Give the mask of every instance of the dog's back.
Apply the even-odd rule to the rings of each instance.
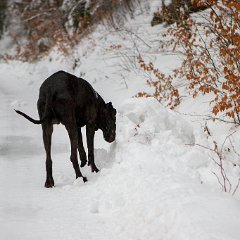
[[[53,123],[57,123],[61,122],[67,112],[69,114],[69,109],[73,109],[76,117],[76,121],[81,125],[85,125],[88,121],[93,120],[97,117],[97,111],[98,105],[104,105],[105,103],[99,94],[97,94],[90,84],[85,80],[63,71],[60,71],[55,73],[48,78],[44,81],[40,88],[38,104],[38,110],[40,119],[44,117],[44,115],[48,114],[48,117],[51,118]]]

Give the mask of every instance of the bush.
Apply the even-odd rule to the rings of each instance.
[[[138,97],[153,97],[157,100],[162,103],[166,103],[167,107],[171,108],[172,109],[179,105],[180,103],[180,98],[178,90],[173,85],[172,80],[173,82],[173,78],[171,75],[167,76],[154,66],[153,63],[146,64],[142,58],[139,58],[139,63],[141,68],[149,75],[149,80],[148,78],[147,83],[149,86],[154,88],[154,90],[152,93],[140,92],[135,96]]]
[[[240,110],[240,27],[240,1],[235,1],[221,0],[217,1],[211,0],[195,0],[195,4],[206,4],[210,9],[196,19],[190,18],[184,21],[182,25],[178,26],[172,26],[168,32],[172,37],[171,41],[166,43],[166,45],[172,44],[174,49],[179,45],[184,51],[186,57],[181,67],[177,71],[178,77],[186,77],[189,82],[188,86],[194,98],[200,93],[207,94],[211,93],[214,97],[212,103],[212,110],[213,116],[222,113],[235,120],[233,122],[240,124],[240,118],[239,114]]]
[[[162,5],[160,9],[156,12],[155,11],[153,19],[151,23],[152,26],[166,22],[167,24],[171,24],[175,23],[179,24],[180,23],[184,20],[188,18],[191,13],[206,9],[206,7],[207,7],[205,3],[201,4],[198,4],[189,0],[172,0],[172,2],[168,5],[165,4],[165,0],[162,0]]]
[[[68,54],[74,45],[80,41],[81,39],[93,26],[101,21],[106,20],[106,24],[110,24],[112,26],[116,26],[128,13],[133,11],[134,2],[138,2],[138,0],[88,0],[90,1],[82,0],[75,1],[71,0],[41,0],[37,1],[33,0],[25,0],[18,2],[13,2],[9,11],[11,11],[11,16],[8,20],[14,24],[14,19],[19,18],[18,25],[21,30],[17,33],[13,31],[10,35],[12,35],[14,43],[17,45],[17,53],[15,57],[24,61],[33,61],[38,59],[47,54],[55,46],[57,46],[59,50],[65,54]],[[1,7],[0,9],[0,28],[1,26]],[[119,20],[115,23],[115,16]],[[13,16],[16,12],[17,16]],[[11,58],[11,56],[7,56],[7,58]]]

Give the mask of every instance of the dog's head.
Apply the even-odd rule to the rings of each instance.
[[[113,106],[111,102],[110,102],[106,104],[102,112],[101,127],[100,127],[103,132],[104,139],[108,142],[110,143],[114,141],[116,136],[116,115],[117,111],[116,110]]]

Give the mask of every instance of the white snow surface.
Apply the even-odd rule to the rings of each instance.
[[[159,54],[156,40],[163,26],[149,27],[155,1],[134,19],[128,21],[128,32],[124,30],[119,33],[101,26],[74,49],[72,56],[67,57],[53,51],[50,56],[35,64],[22,63],[17,61],[5,62],[0,63],[0,193],[0,240],[80,240],[240,240],[240,195],[238,189],[234,196],[231,196],[240,176],[239,155],[229,153],[229,161],[223,163],[232,187],[229,193],[222,192],[221,186],[213,172],[221,179],[220,170],[212,159],[213,155],[206,149],[193,144],[200,144],[209,148],[213,146],[212,139],[203,132],[205,121],[200,115],[208,111],[208,103],[200,97],[194,100],[189,97],[185,99],[176,112],[165,108],[155,100],[150,98],[146,99],[132,98],[133,95],[147,87],[143,78],[144,74],[133,64],[136,57],[135,45],[145,57],[156,61],[164,72],[168,72],[180,63],[176,55]],[[36,107],[39,87],[46,77],[60,69],[65,70],[88,80],[99,94],[107,101],[112,101],[118,112],[116,140],[111,144],[104,142],[101,131],[96,132],[95,143],[95,159],[100,172],[93,174],[87,166],[80,170],[88,178],[88,182],[83,184],[82,179],[74,180],[75,174],[69,159],[70,153],[69,139],[63,126],[54,127],[52,152],[55,187],[51,189],[44,188],[45,176],[45,154],[42,142],[41,127],[32,124],[14,112],[14,108],[22,110],[33,117],[38,118]],[[208,126],[212,134],[212,138],[222,143],[228,134],[237,131],[230,140],[235,147],[236,153],[239,148],[239,130],[233,126],[225,123],[208,121]],[[112,49],[112,44],[120,44],[122,49]],[[77,67],[73,69],[74,59],[79,59]],[[142,38],[141,39],[129,34],[130,30]]]

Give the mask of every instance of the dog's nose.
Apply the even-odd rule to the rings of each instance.
[[[115,134],[112,134],[110,140],[112,143],[115,139]]]

